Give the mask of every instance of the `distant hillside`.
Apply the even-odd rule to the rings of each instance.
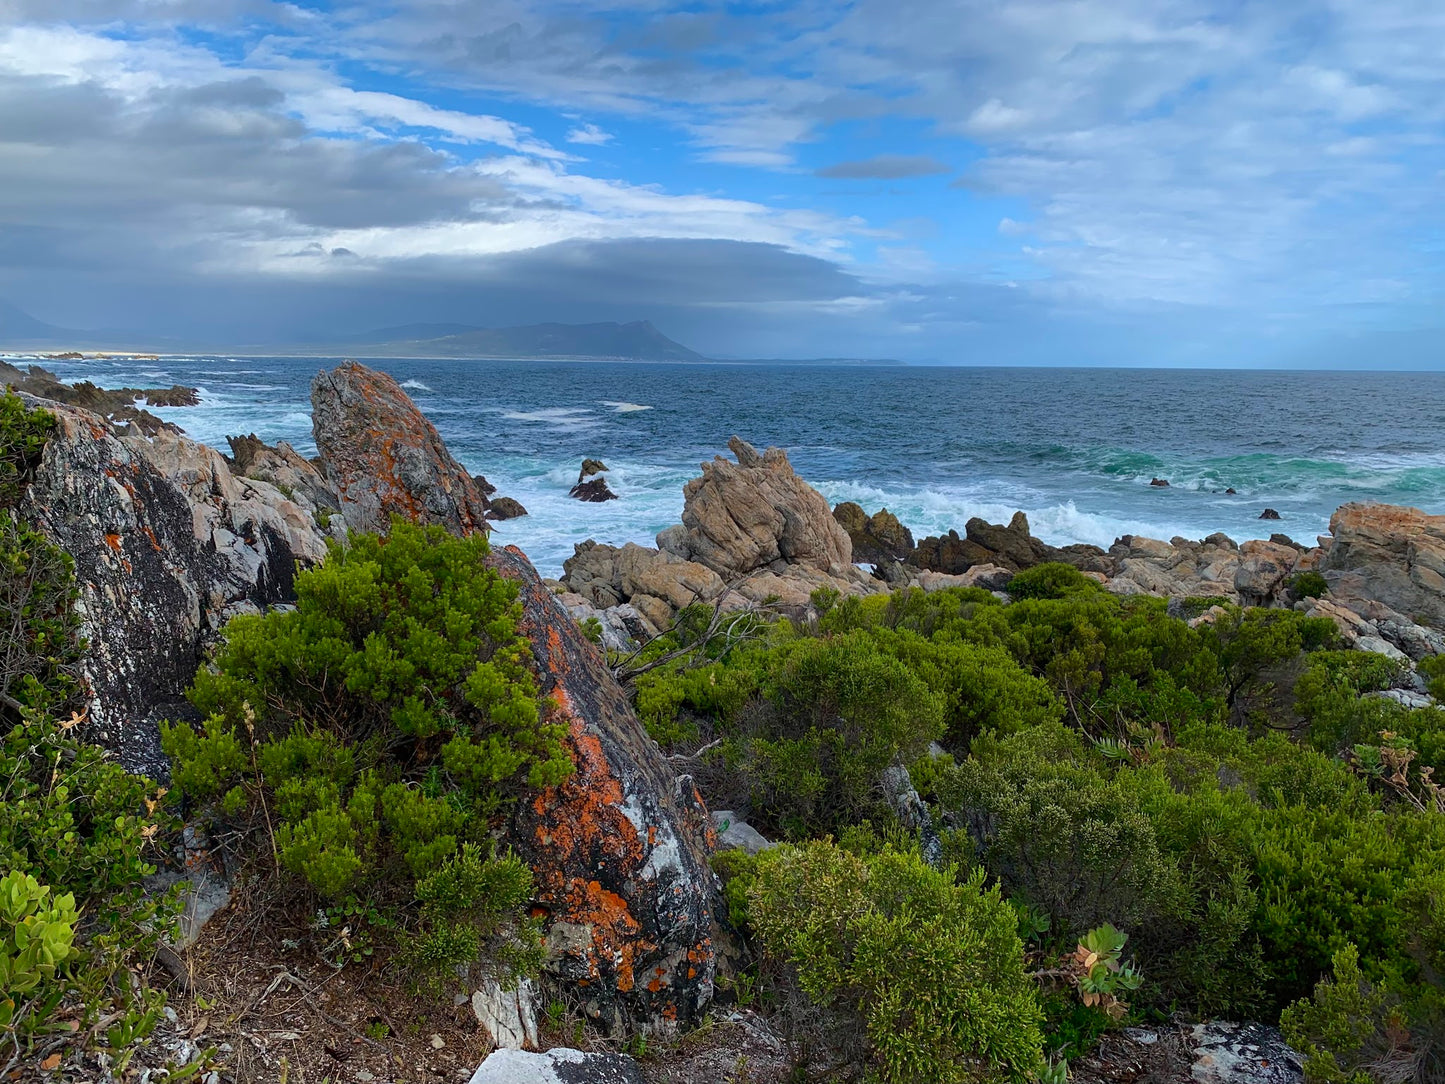
[[[49,344],[74,340],[81,334],[51,325],[32,317],[15,306],[0,300],[0,345],[16,347],[35,344]]]
[[[348,352],[384,356],[556,358],[599,358],[633,360],[695,362],[707,360],[700,354],[668,338],[647,321],[624,323],[565,324],[553,323],[505,328],[481,328],[442,324],[418,324],[372,331],[348,346]]]

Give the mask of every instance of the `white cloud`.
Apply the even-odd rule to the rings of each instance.
[[[612,134],[591,123],[584,123],[569,130],[566,137],[568,143],[587,145],[604,145],[611,142],[614,138]]]

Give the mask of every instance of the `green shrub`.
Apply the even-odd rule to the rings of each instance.
[[[56,424],[54,415],[44,410],[27,408],[18,395],[6,390],[0,397],[0,509],[12,509],[17,505],[40,462],[44,447]]]
[[[1014,912],[994,889],[984,890],[981,872],[957,884],[953,870],[933,870],[917,854],[886,846],[875,854],[855,854],[826,840],[797,846],[784,845],[758,855],[748,897],[748,918],[765,953],[785,966],[785,982],[794,983],[806,1000],[793,1027],[812,1032],[824,1057],[842,1058],[847,1070],[883,1084],[1027,1079],[1042,1068],[1039,1006],[1032,982],[1025,974]]]
[[[1049,914],[1054,933],[1068,940],[1109,921],[1129,926],[1175,908],[1183,889],[1176,869],[1160,850],[1151,825],[1126,778],[1107,778],[1075,733],[1055,724],[996,741],[980,739],[971,758],[944,773],[934,786],[941,806],[970,831],[979,861],[1010,893]]]
[[[79,917],[72,893],[52,897],[50,886],[42,886],[32,876],[13,870],[0,879],[0,1033],[21,1045],[51,1024],[51,1015],[67,992],[63,967],[76,953],[74,942]],[[6,1044],[0,1043],[1,1054]]]
[[[1298,574],[1291,578],[1288,585],[1292,593],[1299,599],[1310,598],[1318,598],[1328,593],[1328,583],[1320,573],[1313,571],[1306,571]]]
[[[760,700],[753,701],[734,723],[723,755],[746,785],[751,808],[763,823],[796,837],[818,834],[862,819],[879,809],[877,786],[882,771],[897,759],[912,760],[943,733],[942,700],[902,663],[863,633],[820,639],[798,639],[765,655]]]
[[[1072,566],[1056,562],[1048,562],[1020,572],[1008,583],[1006,590],[1011,599],[1062,599],[1075,594],[1098,592],[1100,585]]]
[[[67,1017],[89,1023],[104,1015],[112,1017],[110,1041],[143,1037],[155,1023],[164,996],[132,983],[132,969],[151,958],[159,938],[170,931],[175,899],[147,897],[141,880],[156,869],[143,858],[160,827],[148,781],[123,771],[97,748],[75,740],[72,720],[64,729],[46,716],[29,711],[0,741],[0,869],[13,871],[0,896],[14,905],[25,894],[37,913],[48,911],[58,937],[62,926],[73,936],[62,968],[45,971],[23,998],[10,986],[10,1024],[0,1030],[0,1058],[23,1052],[31,1037],[54,1030],[62,1003]],[[73,908],[79,912],[79,920],[63,917]]]
[[[1417,665],[1418,671],[1427,678],[1429,694],[1438,700],[1445,701],[1445,655],[1437,655],[1421,660]]]
[[[1421,1078],[1405,1069],[1416,1057],[1409,1040],[1409,1024],[1397,1000],[1389,992],[1366,979],[1360,970],[1358,951],[1352,943],[1334,953],[1332,977],[1319,980],[1311,999],[1298,1001],[1283,1012],[1280,1025],[1288,1042],[1305,1057],[1304,1072],[1307,1084],[1372,1084],[1379,1079],[1405,1080]]]
[[[484,565],[485,537],[455,538],[439,528],[419,528],[398,520],[387,538],[354,534],[346,546],[334,545],[323,566],[297,575],[295,610],[232,620],[212,669],[198,673],[190,698],[209,718],[200,730],[185,724],[163,727],[163,746],[173,759],[176,790],[193,805],[208,804],[212,816],[255,825],[255,808],[274,818],[274,843],[279,863],[326,901],[370,900],[406,938],[405,952],[416,968],[441,974],[476,959],[483,946],[498,960],[533,961],[537,931],[520,913],[531,890],[530,873],[514,857],[495,853],[491,828],[522,787],[558,784],[573,770],[560,727],[541,718],[527,640],[518,633],[517,587]]]

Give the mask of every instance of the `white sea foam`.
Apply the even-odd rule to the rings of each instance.
[[[420,380],[414,378],[404,381],[399,385],[403,388],[430,392],[434,390],[428,385]]]
[[[617,413],[629,413],[652,410],[653,406],[622,401],[605,401],[600,401],[602,405],[610,407]]]

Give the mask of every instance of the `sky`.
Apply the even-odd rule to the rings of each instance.
[[[872,356],[945,363],[1443,368],[1445,357],[1445,5],[1436,0],[857,0],[853,3],[536,0],[0,0],[0,300],[54,325],[245,344],[322,339],[418,321],[500,326],[546,321],[643,320],[710,357]]]

